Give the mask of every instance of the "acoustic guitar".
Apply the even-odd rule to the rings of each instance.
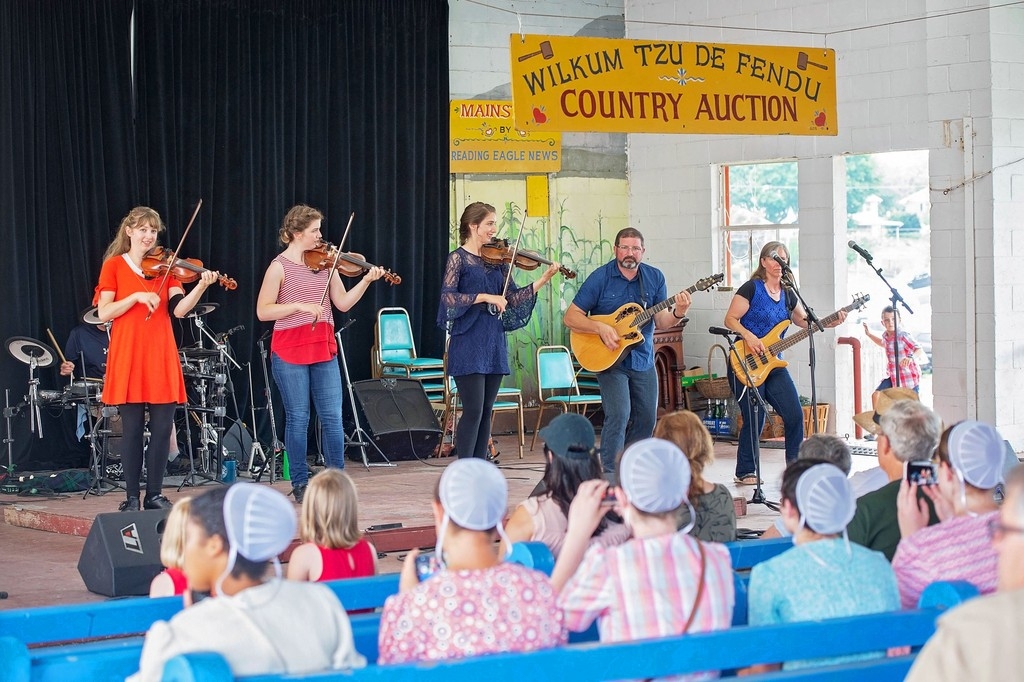
[[[592,315],[591,319],[606,323],[616,329],[621,341],[617,349],[609,351],[598,334],[570,331],[570,343],[573,353],[582,367],[590,372],[599,372],[607,369],[617,362],[624,352],[634,345],[642,342],[644,337],[640,330],[654,315],[672,305],[675,295],[646,309],[633,302],[624,304],[612,313],[605,315]],[[724,280],[724,274],[720,273],[699,280],[696,284],[686,289],[688,293],[706,290]]]
[[[778,354],[809,336],[812,331],[804,329],[784,339],[780,338],[792,322],[785,320],[775,326],[770,332],[760,339],[765,349],[765,353],[757,355],[747,352],[746,343],[740,339],[735,342],[736,353],[730,353],[729,360],[737,379],[743,384],[749,387],[759,387],[774,369],[787,366],[787,362],[779,358]],[[827,327],[839,319],[840,311],[848,312],[863,307],[870,298],[870,294],[860,294],[851,303],[821,320],[822,325]],[[742,358],[750,377],[749,383],[738,358]]]

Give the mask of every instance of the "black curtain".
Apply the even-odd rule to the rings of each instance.
[[[281,247],[276,238],[284,212],[302,202],[324,211],[324,238],[338,243],[351,212],[356,217],[345,247],[402,275],[402,285],[375,284],[359,304],[336,322],[356,321],[342,336],[353,380],[367,378],[376,309],[390,304],[409,308],[423,355],[440,354],[444,334],[433,325],[448,233],[448,116],[447,1],[381,0],[369,4],[314,0],[282,3],[277,0],[67,0],[47,2],[1,0],[4,16],[3,102],[0,137],[17,151],[0,159],[0,219],[10,224],[9,249],[2,257],[10,267],[5,300],[12,309],[3,318],[4,336],[23,335],[44,340],[49,325],[62,343],[80,310],[90,304],[102,253],[121,217],[136,203],[157,208],[168,227],[163,243],[175,247],[199,199],[204,203],[181,252],[238,280],[238,290],[211,289],[207,299],[221,306],[204,320],[213,334],[246,325],[231,341],[240,363],[259,360],[255,341],[270,327],[255,320],[255,300],[267,265]],[[27,367],[4,356],[3,377],[16,403],[25,391]],[[248,422],[247,373],[234,370],[235,399]],[[198,342],[198,329],[190,319],[180,325],[183,346]],[[262,396],[262,370],[252,367],[258,403]],[[130,43],[131,12],[134,16],[134,45]]]

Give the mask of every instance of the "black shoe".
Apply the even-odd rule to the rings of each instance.
[[[144,501],[144,509],[150,510],[171,509],[174,504],[162,494],[157,494],[151,496],[147,495]]]
[[[140,502],[138,497],[130,496],[118,506],[118,511],[122,512],[131,511],[139,511],[140,507]]]
[[[294,486],[291,491],[291,495],[294,497],[296,504],[302,504],[307,487],[305,484],[300,486]]]

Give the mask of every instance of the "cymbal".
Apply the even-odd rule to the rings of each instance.
[[[218,308],[219,304],[214,302],[210,302],[208,303],[203,303],[197,304],[187,316],[188,317],[198,317],[206,315],[212,312]]]
[[[98,316],[98,306],[94,306],[83,311],[81,318],[86,324],[97,325],[105,324]]]
[[[32,364],[34,358],[36,367],[44,368],[53,366],[56,362],[56,352],[45,344],[32,338],[16,336],[8,338],[5,344],[9,353],[17,360],[26,364]]]

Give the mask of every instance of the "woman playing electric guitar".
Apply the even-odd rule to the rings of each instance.
[[[793,291],[783,286],[783,263],[789,264],[789,252],[783,244],[776,240],[765,244],[760,251],[759,264],[749,280],[739,287],[726,313],[724,325],[742,337],[746,350],[755,355],[762,355],[767,352],[762,339],[781,322],[788,320],[799,327],[808,328],[806,314]],[[803,439],[803,414],[797,390],[787,369],[783,365],[773,369],[759,386],[748,388],[737,377],[730,363],[728,376],[743,417],[743,425],[739,435],[735,476],[736,483],[753,485],[757,483],[753,450],[751,442],[752,433],[759,437],[766,415],[759,410],[756,421],[749,391],[757,389],[784,421],[786,459],[787,463],[796,460],[800,443]],[[846,312],[841,310],[833,318],[827,326],[835,326],[845,320]]]

